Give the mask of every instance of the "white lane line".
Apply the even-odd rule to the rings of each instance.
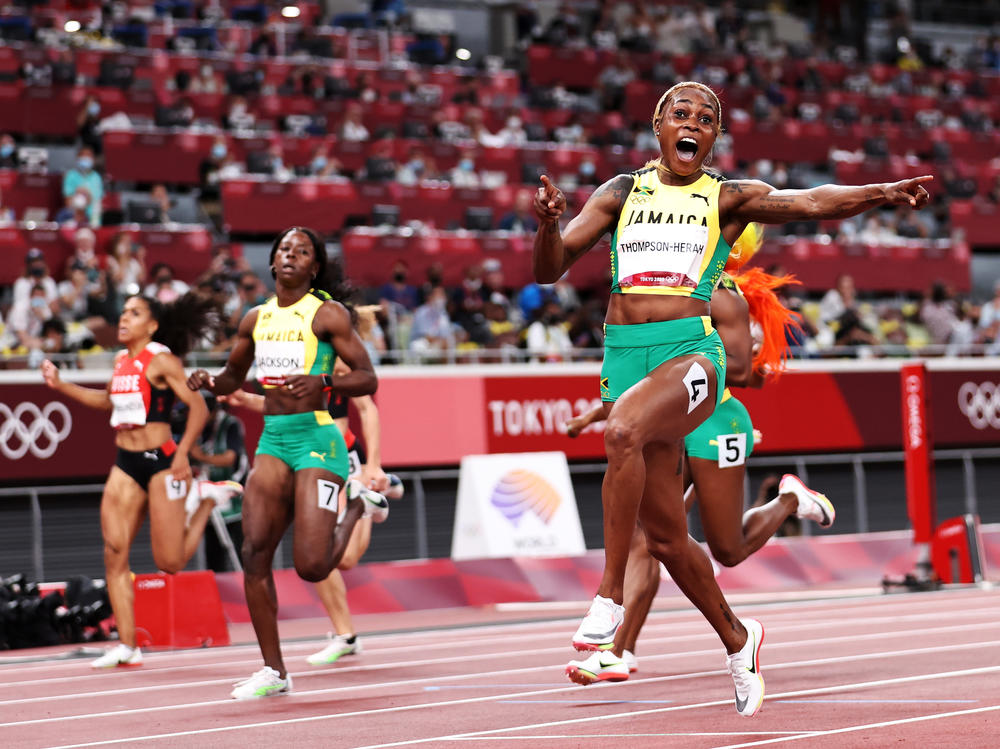
[[[807,738],[821,737],[860,731],[864,731],[913,723],[957,717],[1000,710],[1000,705],[993,705],[984,707],[900,719],[875,723],[811,732],[803,735],[783,737],[767,740],[728,745],[715,749],[736,749],[740,747],[749,747],[802,739]],[[895,743],[898,739],[893,738],[891,742]]]
[[[88,699],[141,692],[145,694],[157,691],[231,685],[235,677],[100,690],[89,689],[79,692],[0,700],[0,706]],[[852,635],[773,643],[766,651],[771,654],[777,648],[793,648],[842,642],[857,643],[899,638],[982,630],[982,624],[978,622],[942,627]],[[293,678],[318,675],[372,672],[400,669],[401,665],[397,660],[390,662],[292,673]],[[355,685],[350,690],[377,689],[427,682],[431,677],[439,680],[473,678],[482,674],[459,674],[436,677],[424,676],[417,680]],[[718,646],[710,649],[643,655],[643,662],[657,660],[719,655]],[[464,662],[471,656],[463,655],[405,661],[404,667],[427,666]],[[566,652],[566,646],[518,651],[523,656],[543,656]],[[493,675],[522,673],[561,668],[565,664],[493,671]],[[971,644],[938,646],[916,652],[933,652],[939,648],[952,649],[995,645],[995,642],[979,642]],[[690,637],[644,638],[644,646],[659,642],[675,644]],[[476,655],[484,659],[500,658],[509,655],[509,650]],[[851,655],[855,659],[887,656],[884,651],[870,654]],[[79,715],[52,717],[47,720],[91,717],[92,713]],[[823,659],[800,662],[804,664],[826,663],[836,659]],[[332,690],[313,690],[296,694],[326,694]],[[157,670],[156,674],[184,668],[176,667]],[[798,628],[813,630],[813,625],[804,624]],[[157,706],[143,709],[167,709],[171,706]],[[214,705],[218,701],[211,701],[197,704]],[[788,667],[768,664],[767,668]],[[211,664],[218,670],[221,664]],[[709,633],[703,637],[715,637]],[[0,727],[11,725],[0,723]]]
[[[528,740],[561,740],[622,738],[627,739],[651,737],[664,738],[716,737],[758,735],[779,736],[804,734],[808,737],[814,735],[811,731],[776,731],[706,732],[641,733],[629,734],[552,734],[517,736],[508,736],[492,737],[488,736],[474,737],[461,737],[448,740],[456,742],[465,741],[505,741]]]
[[[336,720],[363,715],[367,717],[385,713],[406,712],[425,707],[435,707],[482,702],[496,698],[487,697],[451,701],[429,705],[404,705],[365,711],[319,715],[254,723],[97,741],[51,747],[49,749],[79,749],[92,746],[102,746],[230,732],[247,729],[258,730],[264,727],[296,725],[327,720]],[[568,725],[577,725],[588,722],[613,720],[618,718],[633,719],[638,716],[658,714],[733,704],[732,698],[613,714],[581,717],[564,720],[417,739],[359,747],[355,749],[385,749],[389,747],[447,741],[472,737]],[[781,693],[772,696],[777,698],[845,691],[921,681],[1000,672],[1000,666],[987,667],[838,685]],[[539,693],[548,693],[559,690],[547,690]]]
[[[203,687],[229,686],[234,680],[230,677],[189,682],[141,686],[4,700],[0,700],[0,706],[67,701],[114,696]],[[775,643],[767,648],[768,654],[779,648],[794,648],[843,642],[852,643],[919,636],[926,633],[942,634],[981,630],[983,626],[976,622],[924,630],[913,630],[898,632],[876,632],[866,635],[850,635]],[[952,644],[911,649],[850,655],[853,660],[863,660],[900,655],[996,646],[998,641]],[[214,700],[180,705],[161,705],[111,713],[85,713],[44,718],[41,722],[111,716],[129,712],[178,709],[206,705],[230,704],[230,700]],[[330,694],[343,690],[382,689],[428,682],[429,677],[425,675],[420,678],[307,691],[295,691],[296,695]],[[310,671],[298,676],[354,673],[393,670],[400,668],[400,662],[393,662]],[[671,653],[643,656],[643,662],[671,658],[689,658],[718,655],[718,647],[704,650],[686,650],[682,653]],[[456,656],[405,661],[405,667],[440,665],[468,661],[469,655],[464,653]],[[765,665],[769,669],[821,664],[840,661],[844,656],[835,658],[817,659]],[[561,664],[494,671],[492,675],[519,674],[562,669]],[[548,655],[566,650],[561,646],[557,648],[541,648],[518,651],[523,655]],[[483,675],[463,673],[432,677],[440,681],[475,678]],[[505,650],[496,653],[482,654],[482,658],[499,658],[510,653]],[[684,674],[676,674],[668,677],[654,677],[642,680],[647,683],[666,678],[675,678]],[[15,725],[25,725],[21,723],[0,723],[0,728]],[[669,642],[678,638],[660,638]],[[646,640],[646,644],[657,640]]]
[[[478,645],[492,633],[531,630],[534,637],[559,636],[565,633],[565,624],[577,624],[578,618],[480,626],[471,630],[465,629],[426,631],[414,633],[424,639],[431,636],[444,638],[441,642],[419,643],[420,649],[453,649],[457,647]],[[912,610],[902,598],[881,597],[872,601],[858,602],[870,613],[873,602],[879,604],[880,617],[866,616],[862,623],[848,608],[840,607],[832,614],[822,609],[811,613],[822,617],[824,629],[837,625],[877,625],[940,619],[940,610],[931,609],[923,613],[892,615],[895,609]],[[158,667],[156,673],[161,674],[198,669],[242,668],[247,666],[247,659],[216,661],[220,648],[145,653],[147,665],[182,660],[182,665]],[[695,610],[652,613],[644,631],[643,644],[664,641],[647,635],[666,630],[676,637],[679,627],[692,628],[683,635],[693,638],[714,636],[704,627],[704,621]],[[72,659],[35,666],[15,667],[20,676],[30,671],[56,672],[58,676],[2,682],[0,689],[50,683],[64,683],[70,676],[74,680],[107,678],[109,674],[101,672],[79,672],[86,659]],[[767,616],[766,623],[769,632],[776,632],[814,629],[816,625],[802,621],[804,612],[789,604],[776,604],[770,608],[781,612]],[[370,655],[398,652],[413,652],[413,636],[407,633],[364,636],[365,641],[384,644]],[[964,616],[978,614],[1000,619],[1000,608],[991,596],[982,607],[963,606]],[[314,649],[326,639],[298,641],[282,646],[288,656]],[[259,651],[256,645],[226,647],[226,653],[243,652],[254,655]],[[384,645],[399,639],[405,640],[406,644],[396,646]],[[206,659],[209,663],[183,663],[183,661]],[[790,627],[784,626],[789,620],[796,623]],[[464,635],[457,640],[455,634]],[[323,673],[311,670],[307,673]],[[890,602],[898,605],[885,606]]]
[[[700,618],[692,623],[696,630],[679,634],[677,622],[665,621],[646,625],[641,642],[644,648],[667,643],[714,641],[715,637]],[[839,618],[823,617],[823,629],[862,624],[867,628],[881,625],[940,620],[940,611],[927,613],[864,618],[863,622],[847,611]],[[963,610],[965,624],[951,627],[845,636],[841,640],[862,640],[887,636],[914,635],[975,629],[978,625],[968,623],[971,616],[981,615],[989,623],[1000,617],[1000,605],[987,608]],[[70,678],[75,686],[96,679],[108,679],[111,675],[105,672],[93,672],[88,668],[86,673],[66,674],[62,668],[60,676],[0,683],[0,694],[7,689],[56,683],[63,686]],[[181,672],[188,676],[193,670],[210,670],[215,671],[249,667],[246,659],[155,667],[146,671],[157,675]],[[803,622],[799,614],[791,614],[787,617],[768,617],[765,621],[771,638],[800,631],[815,631],[817,624],[807,621]],[[382,663],[291,672],[296,677],[397,668],[397,662]],[[179,658],[212,658],[211,648],[177,653],[160,653],[149,659],[149,665],[159,662],[175,662]],[[455,639],[439,643],[419,645],[421,650],[446,649],[453,652],[464,647],[488,644],[477,639]],[[370,649],[369,655],[373,657],[396,653],[407,654],[413,652],[413,644]],[[461,661],[470,656],[406,661],[410,665],[424,665]],[[117,690],[97,692],[87,691],[49,696],[53,699],[121,693]],[[566,647],[561,644],[522,652],[542,655],[548,653],[566,653]],[[229,683],[238,678],[239,673],[222,679],[193,682],[192,685]],[[286,654],[315,649],[314,642],[285,650]],[[644,660],[667,657],[677,657],[677,652],[643,655]],[[176,684],[144,686],[145,691],[178,688]],[[502,657],[510,651],[475,654],[483,658]],[[648,636],[664,630],[671,636],[657,638]],[[561,628],[553,631],[552,636],[561,635],[565,632]],[[549,633],[543,631],[535,634],[538,638],[546,637]],[[782,623],[786,618],[796,623],[790,625]],[[815,642],[801,639],[798,644]],[[74,668],[79,671],[81,663],[75,663]],[[0,698],[0,705],[9,703]]]

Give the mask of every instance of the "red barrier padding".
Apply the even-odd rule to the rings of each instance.
[[[945,583],[962,583],[969,584],[981,582],[984,578],[985,563],[983,555],[978,516],[967,514],[944,521],[937,529],[934,535],[931,548],[931,555],[933,567],[938,578]]]
[[[137,575],[134,582],[135,596],[136,639],[138,647],[176,647],[226,646],[230,644],[228,628],[214,574],[210,571],[194,571],[169,575],[161,573]]]

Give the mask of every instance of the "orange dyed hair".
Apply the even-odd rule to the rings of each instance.
[[[800,316],[782,305],[774,290],[789,284],[798,282],[794,275],[773,276],[759,268],[754,267],[745,269],[733,278],[742,292],[748,304],[751,317],[760,325],[763,335],[763,340],[753,360],[754,371],[770,371],[774,376],[784,370],[789,351],[786,335],[787,328],[800,329]]]

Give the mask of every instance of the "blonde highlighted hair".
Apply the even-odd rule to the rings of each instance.
[[[683,89],[689,88],[694,89],[706,95],[714,104],[717,116],[716,129],[716,135],[721,134],[722,122],[722,106],[717,94],[707,85],[694,81],[684,81],[674,85],[664,92],[655,106],[652,117],[652,124],[656,133],[658,134],[658,124],[663,115],[663,110],[674,94]],[[670,173],[669,169],[658,158],[646,162],[645,167],[655,167],[658,171]]]

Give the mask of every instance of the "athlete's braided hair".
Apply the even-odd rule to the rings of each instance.
[[[181,358],[191,351],[197,343],[207,338],[214,338],[221,327],[221,313],[218,306],[213,299],[190,291],[173,301],[166,304],[153,297],[141,294],[134,295],[148,306],[151,317],[158,323],[158,327],[151,339],[168,347],[172,353]]]
[[[272,276],[276,275],[273,266],[277,250],[282,240],[291,232],[299,232],[307,236],[313,248],[315,257],[319,266],[313,281],[313,289],[327,293],[334,300],[345,306],[350,313],[353,321],[356,317],[353,302],[356,296],[356,289],[345,276],[342,264],[338,258],[330,258],[323,240],[317,232],[307,227],[292,226],[280,233],[273,242],[269,257]]]

